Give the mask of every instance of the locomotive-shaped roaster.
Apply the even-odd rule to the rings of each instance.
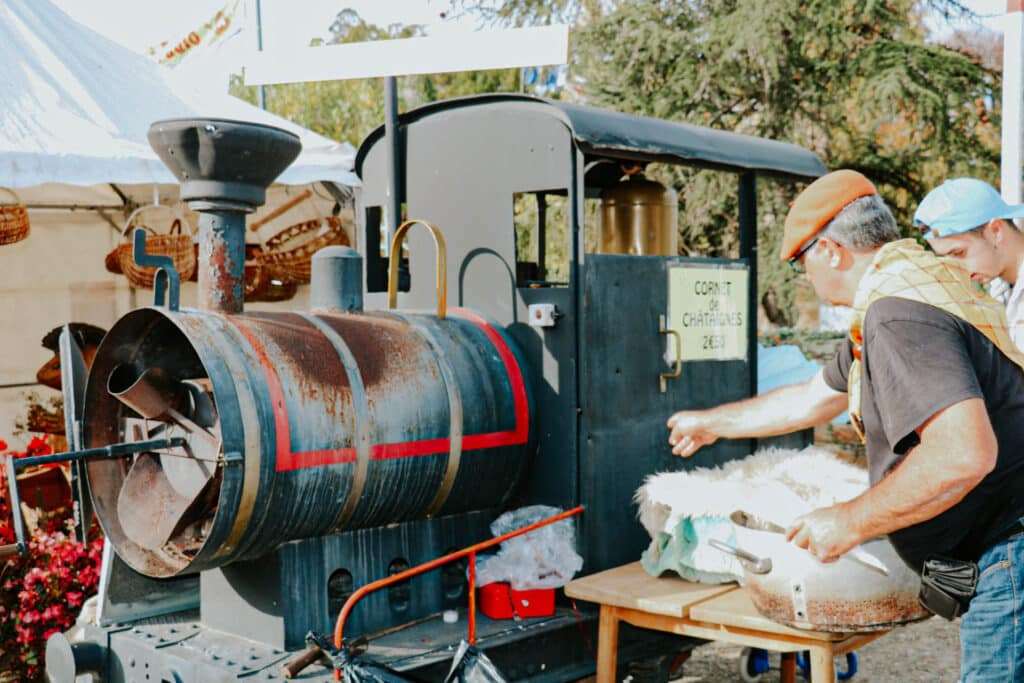
[[[303,648],[307,632],[328,633],[342,601],[361,585],[489,537],[488,524],[502,509],[528,503],[587,507],[576,528],[586,573],[636,559],[646,540],[631,508],[632,493],[649,472],[720,461],[749,453],[749,443],[719,443],[689,464],[672,457],[665,443],[664,419],[672,410],[749,396],[754,385],[755,177],[759,171],[791,179],[809,179],[825,171],[817,156],[791,145],[521,96],[486,96],[429,105],[401,116],[397,169],[377,130],[362,144],[355,163],[364,184],[356,198],[357,250],[334,246],[314,256],[311,311],[245,312],[242,306],[245,215],[264,202],[265,189],[298,153],[298,140],[276,128],[218,120],[157,122],[150,131],[150,143],[181,181],[181,197],[200,213],[199,308],[179,311],[174,272],[158,277],[158,305],[133,311],[114,324],[98,351],[84,391],[80,448],[142,443],[133,455],[88,460],[87,470],[94,506],[110,545],[98,623],[83,624],[84,644],[54,644],[49,671],[61,683],[84,671],[98,671],[104,680],[231,681],[276,679],[281,663]],[[392,632],[370,648],[386,664],[428,680],[442,678],[461,631],[428,616],[467,605],[464,567],[456,565],[370,596],[353,612],[348,633]],[[639,172],[650,162],[690,164],[739,174],[740,260],[678,258],[675,194]],[[558,681],[586,675],[593,667],[571,608],[559,608],[555,616],[509,624],[482,620],[479,641],[510,679]],[[714,319],[748,321],[735,329],[681,329],[702,282],[729,282],[736,311]],[[673,636],[623,632],[620,660],[662,658],[680,647]],[[397,204],[413,219],[399,226],[385,218]],[[593,634],[595,614],[584,606],[581,619]],[[307,680],[328,680],[330,671],[317,668]],[[641,666],[634,680],[658,679]],[[699,349],[701,336],[717,342]]]

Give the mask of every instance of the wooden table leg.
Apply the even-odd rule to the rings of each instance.
[[[617,664],[617,656],[619,621],[614,606],[601,605],[599,621],[597,668],[597,683],[615,683]]]
[[[786,652],[781,654],[781,666],[780,683],[795,683],[796,679],[796,652]]]
[[[835,671],[833,659],[833,652],[831,644],[822,644],[824,645],[811,647],[810,651],[811,683],[835,683]]]

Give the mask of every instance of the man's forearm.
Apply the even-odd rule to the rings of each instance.
[[[921,464],[934,454],[930,454],[919,446],[913,450],[899,466],[883,480],[858,497],[839,505],[849,516],[862,541],[887,534],[929,520],[948,510],[965,497],[982,479],[976,475],[953,477],[942,473],[938,466]]]
[[[892,472],[862,495],[839,506],[862,540],[884,535],[933,518],[949,509],[965,497],[994,467],[997,448],[980,398],[950,408],[950,412],[974,412],[973,421],[962,415],[951,421],[958,434],[953,434],[940,430],[935,433],[923,432],[921,441]]]
[[[708,411],[714,430],[722,438],[749,438],[779,435],[807,428],[826,421],[841,413],[846,403],[846,395],[823,390],[818,385],[820,378],[814,378],[808,382],[782,387],[756,397],[718,407]]]

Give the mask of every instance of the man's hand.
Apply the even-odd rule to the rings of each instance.
[[[710,420],[706,411],[681,411],[672,415],[667,422],[667,427],[671,430],[669,442],[672,447],[672,453],[684,457],[688,457],[702,447],[713,443],[720,437],[710,429]]]
[[[807,549],[821,562],[833,562],[860,543],[862,539],[842,505],[818,509],[797,518],[786,531],[786,539],[801,548]]]

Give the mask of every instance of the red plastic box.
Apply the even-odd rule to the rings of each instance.
[[[492,583],[481,587],[478,592],[479,609],[485,615],[493,619],[509,619],[515,616],[524,617],[541,617],[553,615],[555,610],[555,592],[554,588],[517,591],[511,589],[509,583]]]

